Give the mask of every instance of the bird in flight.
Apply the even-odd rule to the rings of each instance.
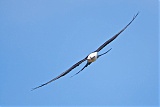
[[[111,38],[104,43],[97,49],[93,52],[91,53],[83,59],[78,62],[62,73],[58,76],[47,82],[43,84],[32,89],[33,90],[35,90],[36,89],[44,86],[62,77],[69,73],[69,72],[78,66],[82,63],[87,60],[87,62],[85,66],[78,72],[72,76],[70,77],[72,77],[78,74],[85,68],[93,62],[95,61],[101,56],[109,52],[112,48],[105,52],[105,53],[98,55],[98,52],[101,50],[107,45],[111,42],[116,38],[118,37],[118,35],[122,33],[134,20],[137,16],[138,16],[139,12],[135,15],[134,15],[133,19],[120,31]]]

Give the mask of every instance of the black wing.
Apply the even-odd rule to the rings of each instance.
[[[139,11],[128,24],[119,32],[111,38],[108,40],[95,51],[98,52],[105,47],[105,46],[111,42],[121,33],[132,23],[139,13]]]
[[[87,57],[81,60],[75,64],[70,68],[58,76],[47,82],[39,86],[32,89],[33,90],[34,90],[48,84],[62,77],[63,76],[64,76],[72,70],[78,66],[83,62],[87,60]]]

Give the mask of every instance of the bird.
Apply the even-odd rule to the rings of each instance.
[[[133,16],[132,20],[121,30],[116,34],[115,35],[105,42],[94,51],[85,57],[81,60],[76,63],[70,67],[70,68],[63,72],[61,74],[47,82],[32,89],[31,91],[32,91],[39,88],[44,86],[64,76],[74,69],[75,68],[81,64],[85,61],[87,61],[87,62],[83,68],[78,72],[72,76],[70,77],[72,77],[80,73],[82,70],[95,61],[100,57],[104,55],[109,52],[112,48],[109,49],[109,50],[102,54],[98,55],[98,52],[101,50],[107,45],[111,42],[121,34],[131,23],[135,20],[139,13],[138,11],[137,14]]]

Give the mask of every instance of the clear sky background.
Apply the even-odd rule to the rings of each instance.
[[[159,88],[159,83],[158,79],[159,75],[158,66],[158,13],[158,0],[0,0],[0,83],[0,105],[2,106],[109,106],[138,106],[140,107],[149,106],[153,107],[158,106]],[[111,48],[113,48],[109,53],[102,57],[82,71],[81,73],[73,78],[69,77],[79,71],[85,64],[85,62],[64,77],[48,85],[31,92],[31,89],[48,81],[66,70],[78,61],[85,57],[91,52],[95,50],[102,44],[123,28],[139,10],[140,13],[136,20],[115,40],[103,49],[100,53],[104,52]]]

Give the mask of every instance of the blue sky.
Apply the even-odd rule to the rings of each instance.
[[[1,77],[0,81],[1,85],[0,92],[0,105],[2,106],[109,106],[141,106],[139,107],[149,106],[153,107],[158,106],[159,90],[159,84],[158,77],[159,77],[158,66],[158,1],[154,0],[0,0],[0,65]],[[75,63],[85,57],[90,53],[95,50],[103,43],[123,28],[139,10],[140,13],[136,20],[115,40],[99,52],[102,53],[112,48],[110,52],[83,70],[83,72],[71,79],[70,76],[79,71],[85,64],[85,62],[70,73],[64,77],[46,86],[31,92],[31,89],[48,81],[63,72]]]

